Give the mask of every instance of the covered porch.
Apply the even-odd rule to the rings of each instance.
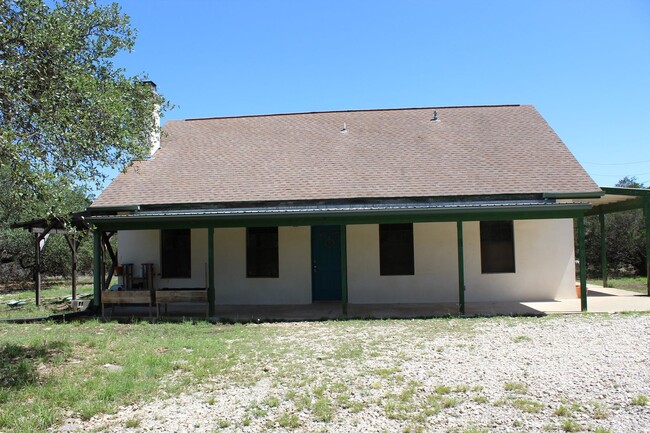
[[[149,231],[173,229],[201,229],[208,241],[204,243],[205,271],[205,294],[209,318],[240,321],[293,319],[297,320],[345,318],[422,317],[484,314],[539,314],[538,310],[520,302],[503,301],[499,302],[468,302],[466,295],[467,259],[471,259],[476,268],[476,258],[467,255],[467,230],[471,227],[471,234],[475,239],[479,222],[507,220],[517,222],[581,219],[590,207],[588,203],[558,203],[555,197],[549,194],[541,198],[511,198],[507,200],[479,200],[382,203],[353,205],[347,204],[308,206],[279,206],[260,208],[157,211],[134,209],[112,209],[105,215],[94,215],[89,218],[95,226],[95,269],[101,271],[95,273],[95,304],[100,307],[113,270],[117,267],[116,253],[105,250],[107,237],[118,231]],[[220,289],[215,266],[215,258],[224,244],[214,232],[235,228],[268,227],[292,228],[326,226],[337,227],[340,268],[340,302],[317,302],[313,299],[297,304],[288,300],[270,306],[262,301],[253,303],[239,302],[234,305],[218,295]],[[355,291],[350,292],[350,252],[347,235],[361,225],[404,224],[445,223],[448,250],[445,254],[446,272],[451,274],[456,286],[456,296],[447,292],[446,299],[411,302],[407,300],[362,302],[354,300]],[[202,305],[178,305],[166,305],[168,316],[181,315],[204,316]],[[146,317],[151,309],[146,305],[142,307],[118,305],[112,315],[124,306],[126,316],[139,311]],[[581,309],[586,309],[586,296],[582,296]],[[197,314],[186,314],[184,308],[190,313],[198,307]],[[476,256],[476,242],[474,242],[472,255]],[[150,298],[150,306],[155,303],[154,294]],[[356,256],[364,250],[356,247]],[[163,287],[149,287],[153,291]],[[573,269],[570,283],[573,287]],[[582,292],[586,292],[586,279]],[[571,244],[569,253],[573,256]]]

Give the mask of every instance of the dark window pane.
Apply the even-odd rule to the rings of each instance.
[[[481,259],[482,273],[515,273],[514,237],[513,221],[482,221],[480,225],[481,253]]]
[[[379,224],[380,251],[380,275],[414,275],[413,224]]]
[[[246,251],[247,267],[247,277],[251,278],[266,277],[276,278],[279,277],[278,238],[278,227],[255,227],[253,228],[247,228],[247,247]]]
[[[191,278],[191,231],[188,229],[181,229],[177,230],[161,230],[161,264],[162,278]]]

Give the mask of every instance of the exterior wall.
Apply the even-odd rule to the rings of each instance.
[[[308,304],[312,302],[311,293],[311,254],[310,227],[279,227],[278,234],[279,260],[279,278],[246,278],[246,228],[233,228],[215,229],[215,274],[216,300],[217,304]]]
[[[481,274],[479,221],[463,223],[464,239],[466,302],[550,300],[575,297],[575,266],[573,242],[573,221],[569,219],[559,220],[514,220],[515,256],[516,273],[492,274]],[[458,302],[457,242],[456,223],[423,223],[414,225],[415,276],[379,276],[379,238],[377,225],[348,226],[348,290],[350,303],[409,303],[432,302]]]
[[[348,298],[350,303],[413,303],[458,302],[456,223],[453,223],[422,223],[413,225],[414,245],[415,275],[401,276],[380,276],[379,263],[379,225],[352,225],[347,228],[348,283]]]
[[[161,279],[160,261],[161,251],[159,230],[123,231],[118,232],[118,263],[123,264],[130,263],[134,264],[134,277],[141,277],[141,263],[154,263],[154,288],[207,288],[207,229],[191,229],[191,278],[185,279]]]
[[[466,302],[488,301],[527,301],[575,298],[575,270],[573,220],[569,219],[560,220],[519,220],[514,222],[515,273],[489,274],[481,274],[480,249],[480,226],[478,222],[464,222],[465,283],[466,287],[465,298]]]
[[[514,222],[515,256],[516,273],[481,274],[479,222],[464,222],[465,281],[466,285],[465,298],[467,302],[546,300],[575,297],[575,280],[573,240],[573,220],[523,220]],[[351,225],[347,227],[348,297],[350,303],[417,303],[458,302],[457,247],[456,223],[414,223],[414,242],[415,276],[379,276],[379,225]],[[246,228],[231,228],[215,229],[215,283],[217,304],[307,304],[312,302],[310,227],[279,227],[279,278],[246,278]],[[118,259],[121,264],[134,263],[134,277],[140,277],[140,263],[154,263],[155,269],[154,288],[202,288],[207,286],[207,229],[193,229],[191,237],[192,249],[192,277],[188,279],[160,279],[160,234],[159,230],[123,231],[118,233]]]

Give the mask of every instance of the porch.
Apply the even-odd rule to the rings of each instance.
[[[239,323],[284,321],[289,322],[326,320],[371,319],[401,319],[458,316],[471,317],[476,316],[517,315],[543,316],[553,314],[572,314],[581,312],[581,303],[579,298],[548,301],[514,302],[466,302],[465,307],[465,315],[460,314],[458,303],[415,303],[393,304],[348,304],[348,314],[343,314],[341,302],[322,302],[300,305],[216,305],[215,314],[207,319],[213,322],[234,322]],[[591,313],[619,313],[635,311],[650,311],[650,297],[634,292],[588,285],[588,300]],[[205,319],[205,306],[198,304],[175,304],[170,306],[160,320]],[[107,316],[116,319],[144,318],[149,317],[148,306],[121,305],[107,308]]]

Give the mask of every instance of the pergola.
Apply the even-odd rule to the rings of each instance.
[[[51,219],[36,219],[25,222],[13,224],[11,228],[22,228],[33,234],[34,240],[35,263],[34,268],[35,300],[36,306],[41,306],[41,291],[42,287],[41,276],[41,253],[45,245],[47,238],[52,234],[63,234],[67,242],[71,252],[71,274],[72,298],[74,301],[77,297],[77,253],[80,242],[79,237],[80,234],[86,234],[90,228],[81,214],[71,214],[68,220],[61,217],[55,217]]]

